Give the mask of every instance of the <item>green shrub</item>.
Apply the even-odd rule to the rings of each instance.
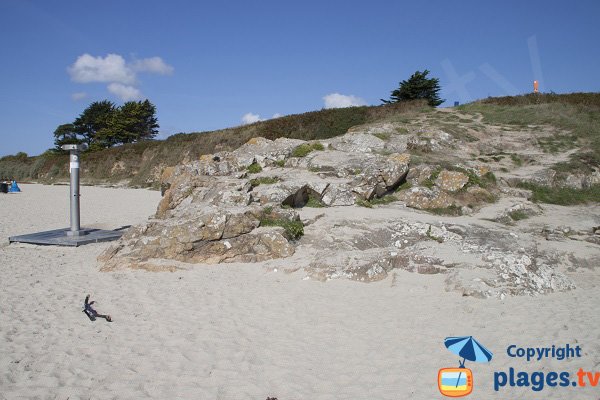
[[[532,191],[532,201],[536,202],[563,205],[571,205],[582,204],[590,202],[600,202],[600,185],[596,185],[589,188],[579,189],[564,187],[548,187],[526,182],[519,182],[518,187]]]
[[[293,149],[293,150],[291,154],[292,157],[300,157],[298,158],[304,157],[310,153],[313,150],[310,144],[302,144]]]
[[[404,183],[399,186],[396,190],[396,192],[398,192],[403,190],[407,190],[411,188],[412,186],[412,185],[409,181],[405,181]]]
[[[247,171],[250,173],[258,173],[262,171],[262,167],[257,163],[254,163],[247,167]]]
[[[260,178],[255,178],[250,180],[251,185],[252,187],[256,187],[262,184],[273,184],[278,182],[281,180],[277,177],[258,177]]]
[[[362,199],[357,199],[355,203],[357,205],[363,207],[369,208],[373,208],[373,205],[368,201],[370,200]]]
[[[281,160],[278,160],[274,162],[275,165],[279,167],[284,167],[285,165],[285,159]]]
[[[523,162],[523,160],[520,155],[514,154],[512,154],[510,155],[511,159],[515,165],[519,167],[522,166]]]
[[[471,169],[467,169],[459,167],[453,167],[452,170],[465,174],[468,178],[468,182],[463,189],[465,189],[470,186],[479,186],[482,188],[487,188],[495,185],[497,181],[495,175],[490,171],[479,177],[475,171]]]
[[[397,197],[393,195],[385,195],[385,196],[378,198],[374,198],[369,201],[373,205],[382,205],[389,204],[395,201],[399,201]]]
[[[489,171],[482,176],[479,184],[482,188],[486,188],[491,186],[495,186],[497,182],[497,178],[493,172]]]
[[[291,240],[296,240],[300,238],[304,234],[303,223],[300,221],[293,221],[285,219],[272,219],[265,215],[264,214],[260,221],[260,226],[278,226],[284,228],[286,236]]]
[[[292,153],[291,154],[292,157],[297,157],[299,158],[304,157],[314,150],[318,150],[320,151],[324,150],[324,146],[319,142],[318,142],[310,144],[311,143],[305,143],[300,145],[293,149]]]
[[[356,205],[363,207],[369,208],[373,208],[373,206],[378,205],[384,205],[389,204],[393,202],[398,201],[397,197],[393,195],[386,195],[384,196],[379,198],[375,197],[371,200],[359,199],[356,201]]]
[[[305,203],[305,207],[320,208],[325,207],[321,200],[316,197],[312,195],[309,195],[309,198],[306,204]]]

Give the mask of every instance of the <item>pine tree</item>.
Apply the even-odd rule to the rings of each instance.
[[[400,82],[399,88],[391,92],[390,100],[381,99],[385,104],[421,99],[426,99],[430,106],[438,106],[446,100],[440,99],[438,94],[441,89],[440,87],[438,78],[426,78],[430,71],[424,70],[423,72],[417,71],[407,80]]]
[[[111,124],[111,129],[118,143],[131,143],[143,140],[149,140],[154,138],[158,133],[158,125],[156,115],[155,117],[156,110],[155,106],[147,100],[137,102],[133,101],[127,102],[117,109]]]

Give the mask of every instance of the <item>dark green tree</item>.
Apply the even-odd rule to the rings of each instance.
[[[110,147],[111,144],[105,140],[103,141],[97,140],[96,136],[99,131],[105,130],[104,133],[108,129],[116,111],[115,104],[107,100],[96,102],[94,102],[87,107],[73,123],[76,131],[90,147],[91,149],[96,148]]]
[[[90,104],[76,119],[73,123],[60,125],[54,132],[55,144],[58,150],[63,144],[72,143],[87,143],[90,150],[97,150],[127,143],[132,143],[143,140],[151,140],[157,135],[159,127],[156,116],[156,108],[149,100],[128,102],[117,108],[114,103],[106,100]]]
[[[158,125],[156,115],[155,117],[156,110],[155,106],[147,100],[137,102],[133,101],[127,102],[117,109],[112,122],[111,126],[118,143],[131,143],[143,140],[149,140],[154,138],[158,133]]]
[[[158,134],[158,130],[159,126],[158,121],[156,117],[156,107],[150,102],[147,99],[139,104],[140,111],[139,115],[140,119],[140,123],[138,127],[139,136],[139,140],[149,140],[154,138]]]
[[[73,124],[63,124],[58,126],[54,132],[54,136],[55,138],[54,142],[57,150],[61,150],[61,146],[65,144],[77,144],[82,143],[82,139],[79,137]]]
[[[425,99],[430,106],[437,106],[446,101],[439,98],[439,91],[441,90],[438,78],[426,78],[430,71],[424,70],[423,72],[417,71],[407,80],[400,82],[399,88],[391,92],[391,95],[389,100],[380,99],[386,104],[420,99]]]

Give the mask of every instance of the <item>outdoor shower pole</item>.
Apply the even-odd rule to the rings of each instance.
[[[79,155],[81,150],[84,150],[88,147],[84,144],[79,145],[75,144],[67,144],[60,147],[64,150],[69,150],[70,154],[70,164],[69,162],[70,170],[70,229],[67,233],[68,236],[79,236],[85,234],[85,232],[81,230],[80,223],[80,190],[79,169],[80,171]]]

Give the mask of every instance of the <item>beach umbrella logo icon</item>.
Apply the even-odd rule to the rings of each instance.
[[[459,368],[444,368],[439,370],[438,375],[438,387],[442,395],[450,397],[460,397],[465,396],[471,393],[473,389],[473,375],[471,370],[465,367],[466,360],[482,363],[486,363],[491,361],[493,354],[471,336],[464,336],[462,337],[448,337],[444,340],[444,344],[448,350],[462,358],[459,362]]]

